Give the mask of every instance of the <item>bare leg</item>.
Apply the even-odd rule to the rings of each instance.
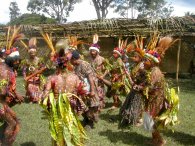
[[[155,146],[163,146],[167,143],[166,142],[162,137],[160,134],[161,133],[157,130],[154,130],[152,133],[152,144]]]
[[[114,109],[120,106],[120,102],[121,102],[118,96],[119,95],[114,95],[113,98],[113,102],[114,100],[113,106],[110,108]]]
[[[3,115],[3,119],[6,121],[7,125],[4,132],[4,137],[2,142],[2,146],[12,146],[13,143],[15,139],[17,134],[19,131],[19,124],[16,118],[15,114],[12,109],[7,106],[5,106],[5,114]]]

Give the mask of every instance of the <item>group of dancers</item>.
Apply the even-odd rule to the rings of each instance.
[[[47,34],[41,33],[51,51],[50,55],[43,59],[37,56],[37,42],[36,38],[31,38],[27,47],[29,57],[21,61],[20,57],[19,49],[14,47],[15,39],[6,39],[10,42],[0,50],[0,117],[2,121],[3,129],[1,133],[1,145],[8,146],[12,145],[19,130],[19,123],[16,115],[11,108],[15,104],[23,102],[24,98],[16,92],[16,84],[17,68],[22,69],[22,73],[25,81],[26,97],[30,102],[40,104],[48,115],[49,127],[52,139],[53,145],[61,146],[68,145],[83,145],[87,136],[83,127],[88,128],[95,128],[95,124],[99,119],[99,115],[105,106],[105,97],[113,97],[113,105],[109,109],[114,110],[120,107],[120,125],[133,125],[137,126],[143,124],[146,129],[152,132],[152,140],[151,144],[155,145],[164,145],[166,142],[160,134],[159,130],[166,128],[168,124],[173,125],[177,123],[177,116],[179,101],[177,94],[173,88],[169,88],[165,78],[159,66],[164,56],[166,51],[174,41],[171,37],[161,37],[156,32],[151,36],[147,43],[143,43],[146,39],[140,36],[136,36],[134,41],[129,43],[127,39],[125,40],[119,39],[118,46],[113,49],[111,59],[106,59],[100,55],[101,49],[98,43],[99,38],[96,33],[93,37],[93,41],[88,48],[89,55],[82,55],[82,49],[78,47],[85,43],[82,41],[78,41],[76,37],[70,37],[66,38],[68,45],[63,45],[57,48],[52,42],[52,38]],[[55,73],[46,78],[42,75],[49,68],[55,69]],[[122,104],[121,97],[125,97],[125,100]],[[81,123],[78,117],[84,117]]]

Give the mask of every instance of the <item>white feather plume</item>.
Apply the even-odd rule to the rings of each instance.
[[[93,44],[96,44],[98,41],[99,40],[99,36],[96,34],[94,34],[93,39]]]

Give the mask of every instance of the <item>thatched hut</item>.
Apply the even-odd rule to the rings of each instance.
[[[190,61],[194,58],[195,42],[195,17],[173,17],[175,18],[162,19],[158,20],[144,19],[138,20],[140,19],[115,19],[95,20],[76,22],[69,23],[63,24],[51,24],[29,25],[21,25],[21,31],[28,37],[35,36],[41,39],[40,31],[48,32],[50,34],[56,39],[62,38],[69,35],[75,35],[82,39],[88,40],[87,41],[92,43],[92,35],[96,33],[100,36],[100,45],[104,54],[110,55],[109,53],[117,44],[118,37],[129,37],[130,41],[134,39],[134,36],[138,34],[141,35],[148,36],[155,31],[160,32],[162,36],[166,35],[170,35],[176,38],[180,38],[182,43],[176,43],[172,48],[168,50],[165,58],[161,65],[162,71],[170,73],[175,73],[177,70],[181,73],[185,73],[189,72],[190,66]],[[0,32],[1,34],[6,32],[6,27],[0,27]],[[180,58],[178,58],[178,48],[181,48],[180,53]],[[178,70],[179,65],[178,62],[180,62],[180,69]],[[4,36],[1,40],[2,41],[4,40]]]

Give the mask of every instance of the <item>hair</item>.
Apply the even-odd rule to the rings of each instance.
[[[58,53],[59,55],[59,57],[63,57],[65,53],[64,49],[62,48],[61,48]]]
[[[18,60],[19,61],[20,61],[20,57],[19,56],[11,57],[7,56],[5,60],[5,63],[10,67],[14,67],[14,62]]]
[[[78,60],[80,57],[80,55],[78,51],[74,50],[72,53],[72,58]]]

